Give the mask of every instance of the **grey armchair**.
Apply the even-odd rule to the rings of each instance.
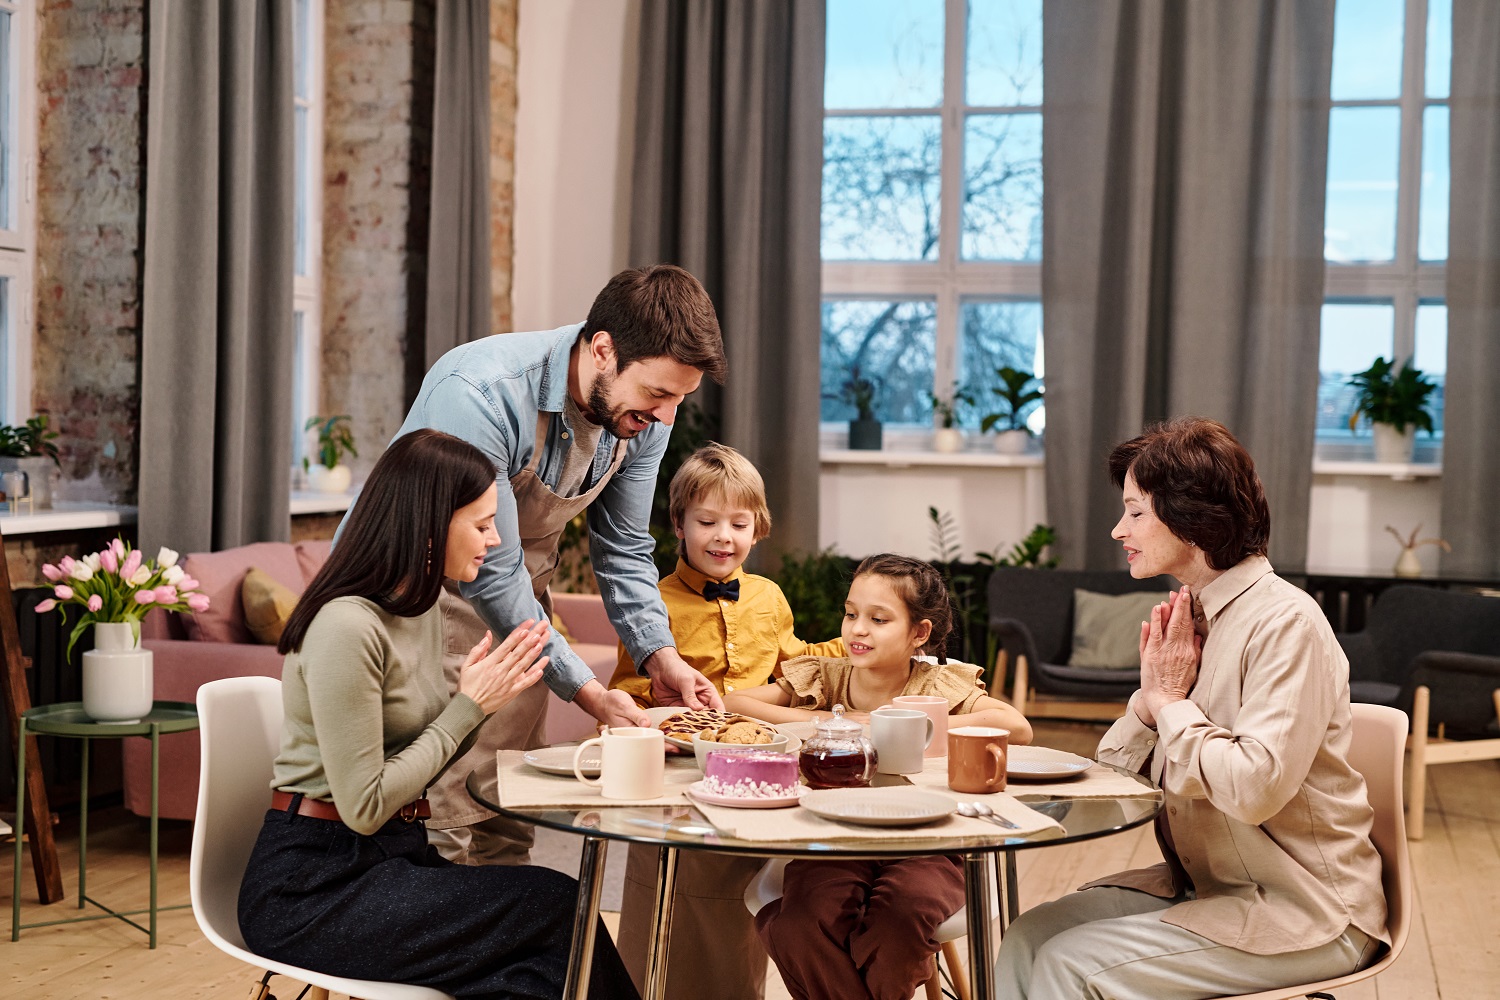
[[[1123,703],[1140,685],[1140,671],[1067,666],[1072,652],[1075,588],[1112,595],[1141,591],[1156,591],[1165,595],[1175,585],[1170,577],[1138,580],[1121,571],[1069,571],[1002,567],[995,570],[988,585],[989,624],[1001,645],[1001,652],[1012,670],[1012,703],[1027,716],[1098,720],[1112,720],[1122,715]],[[996,688],[1001,688],[1003,673],[997,663]]]

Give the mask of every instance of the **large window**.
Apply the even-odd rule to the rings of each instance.
[[[883,421],[915,431],[932,426],[932,393],[948,398],[957,383],[975,391],[980,415],[994,410],[996,368],[1005,365],[1042,374],[1040,286],[1042,85],[1040,0],[828,0],[822,227],[822,418],[828,422],[848,420],[855,412],[837,398],[839,387],[855,368],[881,384],[876,413]],[[1030,422],[1039,430],[1045,417],[1037,410]]]
[[[1435,460],[1440,454],[1446,357],[1445,271],[1448,239],[1448,105],[1451,52],[1451,0],[1336,0],[1325,239],[1327,272],[1322,322],[1317,429],[1319,455],[1330,458],[1360,457],[1371,437],[1367,425],[1352,433],[1348,423],[1355,397],[1346,380],[1379,357],[1410,360],[1440,386],[1432,396],[1435,436],[1418,435],[1417,460]]]
[[[294,8],[295,196],[294,273],[294,328],[296,345],[293,378],[293,461],[299,469],[303,456],[309,454],[309,433],[302,431],[307,419],[319,409],[322,246],[323,126],[324,92],[323,52],[324,0],[296,0]]]
[[[0,0],[0,422],[15,424],[31,415],[31,371],[33,316],[34,222],[33,214],[36,136],[33,97],[36,91],[34,4],[11,0]]]

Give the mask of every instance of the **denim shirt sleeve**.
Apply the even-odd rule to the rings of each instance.
[[[659,588],[659,573],[652,557],[655,542],[649,530],[652,502],[659,470],[671,429],[659,424],[649,427],[629,443],[622,465],[587,511],[591,561],[610,620],[640,674],[645,675],[640,665],[659,648],[676,645]]]
[[[474,581],[460,584],[460,591],[491,630],[496,644],[525,619],[546,619],[545,611],[534,595],[520,540],[515,499],[509,477],[522,469],[531,454],[525,443],[535,432],[536,411],[530,407],[502,406],[463,376],[453,373],[424,391],[401,433],[425,426],[454,435],[480,448],[498,466],[496,528],[502,544],[490,550]],[[592,671],[554,628],[541,652],[551,658],[542,679],[562,700],[571,701],[582,686],[595,677]]]

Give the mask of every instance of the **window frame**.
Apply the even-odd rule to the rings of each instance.
[[[11,14],[11,82],[15,200],[14,227],[0,230],[0,276],[9,281],[4,327],[0,329],[0,368],[4,383],[0,396],[0,422],[16,425],[33,415],[33,365],[35,328],[34,285],[36,238],[37,81],[36,66],[36,18],[34,5],[16,0],[0,0],[0,10]]]
[[[821,261],[821,300],[909,301],[927,300],[935,303],[934,393],[946,399],[958,375],[958,359],[963,304],[972,301],[1041,301],[1041,261],[966,261],[961,257],[962,233],[961,205],[964,187],[964,125],[969,116],[1042,113],[1042,105],[965,105],[968,49],[968,0],[944,0],[944,43],[942,104],[932,108],[889,108],[825,109],[823,119],[838,118],[921,116],[940,118],[939,235],[936,261]],[[932,428],[886,424],[887,447],[925,447]],[[820,422],[824,447],[841,447],[846,424],[842,421]]]
[[[308,274],[297,273],[301,262],[293,258],[293,318],[296,343],[293,373],[293,479],[300,475],[302,459],[313,454],[312,432],[302,430],[308,418],[321,412],[322,256],[324,151],[324,118],[326,107],[325,37],[325,0],[306,0],[308,24],[307,53],[308,97],[304,99],[293,92],[294,108],[307,110],[307,124],[305,174],[293,183],[305,184],[305,246]],[[297,316],[302,316],[301,329],[296,331]]]
[[[1423,304],[1446,304],[1447,257],[1442,262],[1422,261],[1419,256],[1421,185],[1425,111],[1432,106],[1451,107],[1451,94],[1437,98],[1427,96],[1426,76],[1429,0],[1404,0],[1401,94],[1395,99],[1330,100],[1330,111],[1346,107],[1398,107],[1400,116],[1396,217],[1395,254],[1393,260],[1373,262],[1325,262],[1323,304],[1390,303],[1394,310],[1393,339],[1394,362],[1398,367],[1415,356],[1417,310]],[[1368,436],[1352,440],[1316,438],[1315,455],[1320,462],[1368,462],[1372,445]],[[1442,442],[1418,434],[1415,461],[1441,463]]]

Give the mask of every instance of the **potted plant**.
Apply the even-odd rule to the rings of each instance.
[[[857,415],[849,424],[849,448],[853,450],[881,450],[883,442],[882,426],[875,414],[875,406],[880,389],[879,380],[862,375],[859,366],[854,366],[836,394],[829,397],[854,408]]]
[[[949,453],[961,451],[963,446],[962,417],[962,409],[973,404],[975,398],[969,389],[960,387],[956,384],[947,399],[932,393],[931,397],[935,421],[940,425],[934,430],[933,443],[934,451]]]
[[[32,417],[20,426],[0,425],[0,475],[17,472],[24,473],[27,491],[17,496],[29,496],[34,508],[49,508],[53,506],[52,484],[59,465],[58,450],[54,442],[59,433],[48,429],[48,414],[42,413]]]
[[[1004,454],[1021,454],[1027,449],[1032,434],[1025,420],[1035,405],[1043,399],[1043,387],[1032,373],[1006,366],[995,370],[1002,384],[991,389],[1002,404],[1002,409],[983,418],[981,429],[984,433],[999,427],[995,445],[996,450]],[[1027,388],[1034,381],[1038,382],[1035,388]]]
[[[198,591],[199,583],[177,565],[178,553],[163,546],[154,560],[143,559],[142,553],[118,538],[101,551],[75,560],[67,555],[57,564],[43,564],[42,573],[54,586],[53,597],[39,603],[34,610],[43,614],[62,604],[78,604],[85,608],[70,636],[67,655],[87,628],[94,628],[94,649],[83,653],[82,690],[84,713],[97,721],[135,721],[150,712],[153,700],[152,652],[140,648],[140,620],[153,609],[201,612],[209,608],[209,598]]]
[[[318,438],[318,462],[314,465],[304,456],[303,467],[308,476],[309,487],[315,491],[331,493],[344,493],[350,488],[352,471],[340,461],[344,453],[358,457],[349,422],[351,418],[347,415],[322,416],[314,415],[307,420],[304,430],[316,430]]]
[[[1376,462],[1406,464],[1412,461],[1416,429],[1422,428],[1432,435],[1434,428],[1428,409],[1428,398],[1437,385],[1407,360],[1398,372],[1394,372],[1394,361],[1378,357],[1369,368],[1352,376],[1347,383],[1357,390],[1354,410],[1349,419],[1349,428],[1354,431],[1361,416],[1368,417],[1373,429]]]

